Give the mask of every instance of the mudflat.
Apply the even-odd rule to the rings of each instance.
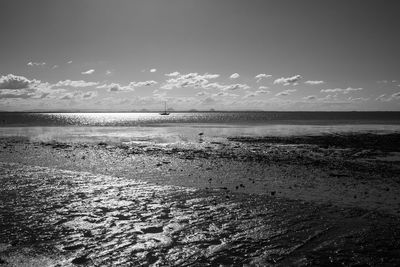
[[[0,265],[67,266],[81,265],[170,266],[394,266],[400,265],[400,135],[347,134],[318,136],[235,138],[219,141],[204,141],[173,144],[129,143],[37,142],[22,138],[0,138]]]

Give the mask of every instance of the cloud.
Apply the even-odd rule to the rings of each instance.
[[[351,92],[358,91],[360,91],[364,89],[362,88],[357,88],[347,87],[349,88],[341,89],[343,88],[327,89],[322,89],[321,92],[326,93],[340,93],[347,94]]]
[[[167,80],[165,84],[160,88],[163,89],[167,89],[167,90],[175,88],[194,87],[202,87],[209,83],[209,80],[217,78],[221,75],[217,74],[212,74],[206,73],[202,75],[201,75],[197,73],[179,74],[175,76],[176,73],[172,73],[174,74],[173,78]]]
[[[268,94],[271,92],[268,90],[261,89],[254,92],[251,92],[245,95],[244,98],[256,97],[257,96],[261,94]]]
[[[208,97],[204,99],[201,103],[203,105],[212,105],[217,103],[218,102],[214,99],[210,97]]]
[[[17,98],[24,99],[31,98],[33,97],[35,93],[30,90],[22,89],[24,90],[18,89],[14,89],[10,90],[6,90],[0,91],[0,99],[7,98]]]
[[[393,94],[392,95],[391,97],[395,99],[400,99],[400,92],[397,92]]]
[[[238,95],[236,94],[229,93],[222,91],[224,92],[219,92],[213,95],[214,96],[230,97],[238,97]]]
[[[241,76],[237,73],[232,73],[234,74],[230,75],[231,80],[232,79],[236,79],[240,77]]]
[[[101,89],[107,89],[108,92],[128,91],[134,91],[134,88],[129,87],[129,85],[127,86],[121,86],[120,84],[116,83],[113,83],[109,84],[105,84],[97,86],[96,88]]]
[[[93,91],[90,91],[86,92],[81,94],[81,95],[83,99],[91,99],[97,96],[97,92]]]
[[[310,95],[302,98],[305,100],[316,100],[317,98],[317,97],[313,95]]]
[[[198,96],[202,96],[209,95],[209,93],[205,92],[199,92],[195,95]]]
[[[121,86],[121,85],[117,83],[105,84],[98,86],[95,88],[102,89],[108,89],[106,90],[110,92],[127,91],[134,91],[136,87],[152,86],[158,83],[157,82],[152,80],[151,80],[147,81],[141,82],[132,82],[125,86]]]
[[[279,78],[274,81],[274,84],[281,84],[285,86],[290,85],[297,85],[299,80],[303,78],[302,77],[301,75],[294,75],[296,76],[288,77],[283,77]]]
[[[52,69],[55,69],[59,67],[58,65],[54,65],[53,64]]]
[[[250,94],[246,94],[243,98],[246,98],[255,97],[258,95],[255,93],[248,93]]]
[[[227,85],[221,90],[237,90],[239,89],[246,90],[250,88],[248,85],[244,84],[233,84],[231,85]]]
[[[74,95],[73,93],[67,93],[61,96],[60,97],[59,99],[62,100],[69,100],[73,99]]]
[[[291,94],[291,93],[296,91],[296,89],[287,89],[289,90],[285,90],[274,95],[277,96],[287,96]]]
[[[175,77],[180,75],[180,73],[176,71],[168,74],[165,74],[165,76],[171,77]]]
[[[379,101],[388,102],[393,100],[397,100],[400,99],[400,92],[396,92],[389,96],[386,96],[386,94],[383,94],[377,97],[375,100]]]
[[[397,83],[397,80],[390,80],[392,81],[388,80],[380,80],[376,82],[379,83],[383,84],[381,83],[386,84],[392,82],[393,83]]]
[[[105,74],[107,75],[111,75],[113,73],[109,70],[106,70]]]
[[[385,101],[386,100],[385,96],[386,98],[386,94],[383,94],[379,96],[374,100],[381,101]]]
[[[91,69],[84,72],[81,72],[81,74],[85,75],[89,75],[94,73],[96,71],[93,69]]]
[[[68,80],[63,80],[65,81],[60,81],[53,85],[53,87],[72,87],[79,88],[86,87],[95,86],[99,84],[98,82],[88,82],[81,80],[76,81]]]
[[[320,81],[316,80],[317,81],[310,80],[306,81],[303,83],[313,85],[324,84],[325,82],[324,81]]]
[[[67,64],[71,64],[72,63],[72,59],[71,61],[68,61]]]
[[[151,71],[149,72],[153,73],[157,71],[157,69],[154,68],[149,70]]]
[[[60,96],[59,99],[62,100],[86,100],[94,98],[97,96],[97,92],[93,91],[84,92],[76,91],[77,92],[72,92],[66,93]]]
[[[3,76],[0,79],[0,89],[24,89],[28,88],[30,87],[28,86],[37,81],[35,80],[32,81],[22,76],[18,76],[11,74],[7,74],[9,75]]]
[[[157,84],[157,82],[153,80],[148,80],[150,81],[136,82],[132,82],[128,85],[130,86],[135,87],[152,86]]]
[[[45,66],[46,64],[46,62],[28,62],[27,65],[30,66]]]
[[[262,89],[260,90],[255,91],[256,94],[269,94],[270,92],[271,91],[267,90]]]
[[[258,83],[259,82],[264,78],[268,78],[272,76],[272,75],[263,74],[259,74],[255,76],[255,79],[257,79],[256,83],[257,82]]]

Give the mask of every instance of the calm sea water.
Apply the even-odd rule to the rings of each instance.
[[[400,112],[197,112],[195,113],[172,113],[168,116],[162,116],[157,113],[0,113],[0,122],[1,126],[103,126],[165,126],[165,124],[185,124],[189,123],[196,124],[217,124],[246,125],[301,124],[323,125],[332,124],[375,124],[400,125]]]
[[[167,116],[162,116],[157,113],[0,113],[0,136],[25,136],[36,140],[81,141],[127,141],[167,143],[198,140],[200,132],[204,133],[205,138],[216,139],[231,136],[303,135],[310,135],[330,133],[355,132],[372,132],[377,133],[400,132],[400,112],[198,112],[194,113],[172,113]]]

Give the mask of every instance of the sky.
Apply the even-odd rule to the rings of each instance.
[[[0,111],[54,110],[101,110],[118,111],[163,109],[165,100],[174,110],[258,110],[329,111],[400,110],[400,21],[398,0],[162,0],[64,0],[0,0]]]

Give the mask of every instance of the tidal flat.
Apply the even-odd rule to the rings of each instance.
[[[400,134],[345,134],[337,135],[279,137],[233,137],[218,141],[199,138],[198,142],[163,144],[140,142],[79,142],[37,141],[21,137],[3,137],[0,142],[0,265],[15,266],[222,266],[400,266]]]

